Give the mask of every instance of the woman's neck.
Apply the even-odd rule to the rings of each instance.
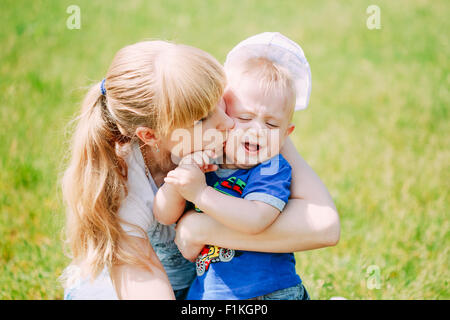
[[[141,152],[144,159],[145,166],[146,166],[151,176],[157,187],[160,187],[163,183],[166,176],[168,172],[172,170],[176,167],[171,161],[169,156],[165,156],[160,153],[162,152],[157,152],[147,145],[145,145],[141,142],[139,142]]]

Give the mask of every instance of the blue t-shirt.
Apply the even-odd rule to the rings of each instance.
[[[222,248],[215,246],[205,246],[196,261],[197,276],[190,288],[187,298],[191,300],[210,299],[247,299],[263,295],[299,284],[301,280],[295,269],[295,259],[293,253],[268,253],[244,251]],[[206,174],[206,180],[208,185],[221,192],[231,196],[260,201],[267,203],[282,211],[290,196],[291,168],[289,164],[280,154],[250,169],[221,169]]]

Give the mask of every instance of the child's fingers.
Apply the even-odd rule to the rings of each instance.
[[[195,153],[193,153],[186,156],[180,161],[179,166],[184,165],[191,165],[196,164],[195,155]]]
[[[182,166],[191,165],[196,165],[204,172],[214,171],[217,169],[213,169],[210,167],[208,167],[212,162],[213,157],[214,159],[215,153],[213,150],[207,150],[203,151],[198,151],[191,154],[183,158],[181,162],[180,161],[179,166],[176,170]]]
[[[193,155],[189,155],[189,156],[184,157],[182,160],[179,164],[179,166],[186,165],[190,165],[195,164],[195,162],[193,158]]]
[[[202,165],[201,156],[200,156],[196,153],[192,153],[194,154],[190,154],[184,157],[179,164],[179,166],[184,165],[195,165],[200,166]]]
[[[211,163],[211,159],[215,157],[215,153],[214,150],[205,150],[203,151],[197,151],[184,157],[179,164],[180,165],[190,165],[190,164],[194,165],[194,164],[201,168],[202,166],[207,165]]]
[[[205,173],[215,171],[218,169],[218,165],[214,164],[210,164],[206,166],[204,166],[203,172]]]
[[[206,151],[202,153],[203,160],[204,164],[209,165],[211,162],[211,155],[210,157],[211,152]]]
[[[173,177],[175,178],[180,177],[184,175],[188,172],[187,168],[183,167],[177,167],[177,168],[168,172],[167,177]]]
[[[173,178],[177,177],[177,173],[180,171],[177,172],[176,170],[173,170],[169,172],[168,173],[166,177],[173,177]]]
[[[205,154],[210,158],[208,159],[215,158],[216,154],[215,156],[215,151],[213,150],[205,150],[204,153]]]
[[[209,165],[211,162],[211,160],[209,154],[205,151],[201,151],[196,154],[196,158],[195,158],[197,163],[200,167],[205,165]]]
[[[165,182],[176,186],[177,184],[178,186],[178,179],[172,177],[168,177],[168,176],[164,178],[164,180]]]
[[[197,152],[192,155],[192,162],[191,164],[199,166],[203,165],[202,157],[200,153]]]
[[[186,169],[182,167],[179,167],[174,170],[171,171],[167,174],[166,178],[170,178],[178,180],[179,179],[186,175],[187,170]]]

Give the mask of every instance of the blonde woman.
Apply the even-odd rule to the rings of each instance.
[[[114,58],[104,80],[93,86],[86,95],[73,137],[71,161],[64,175],[62,187],[67,210],[66,231],[72,262],[62,275],[66,285],[65,299],[166,299],[183,298],[195,275],[195,265],[183,257],[174,242],[175,236],[179,248],[189,260],[193,260],[205,242],[238,249],[278,252],[307,250],[335,244],[339,237],[339,220],[330,196],[318,178],[300,157],[291,142],[286,144],[283,154],[293,167],[292,198],[282,216],[263,233],[252,236],[238,234],[202,217],[190,214],[183,217],[177,227],[161,225],[153,218],[152,209],[154,195],[168,172],[176,167],[174,161],[197,151],[221,149],[224,139],[216,139],[233,126],[233,121],[225,114],[226,108],[222,95],[225,84],[225,76],[219,63],[207,53],[193,47],[161,41],[139,42],[121,49]],[[180,141],[172,139],[174,131],[181,128],[200,143],[183,144],[183,148],[176,148]],[[223,234],[214,238],[210,235],[220,230]],[[211,131],[215,132],[215,140],[211,141]]]

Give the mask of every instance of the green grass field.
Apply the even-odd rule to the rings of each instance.
[[[64,293],[56,280],[69,260],[63,254],[62,231],[64,218],[59,181],[67,151],[67,124],[78,109],[87,85],[102,79],[116,51],[123,46],[145,39],[162,38],[192,45],[206,50],[223,62],[227,52],[245,37],[264,31],[280,31],[301,44],[311,65],[313,81],[310,108],[295,115],[296,129],[293,136],[299,151],[329,188],[341,216],[341,239],[337,247],[297,253],[297,269],[312,297],[319,300],[341,295],[349,299],[450,299],[449,279],[450,143],[450,74],[449,56],[450,4],[446,1],[257,1],[116,1],[22,1],[3,0],[0,14],[0,299],[61,299]],[[381,8],[381,29],[368,30],[366,8],[373,3]],[[81,8],[81,30],[66,28],[67,7],[74,4]]]

